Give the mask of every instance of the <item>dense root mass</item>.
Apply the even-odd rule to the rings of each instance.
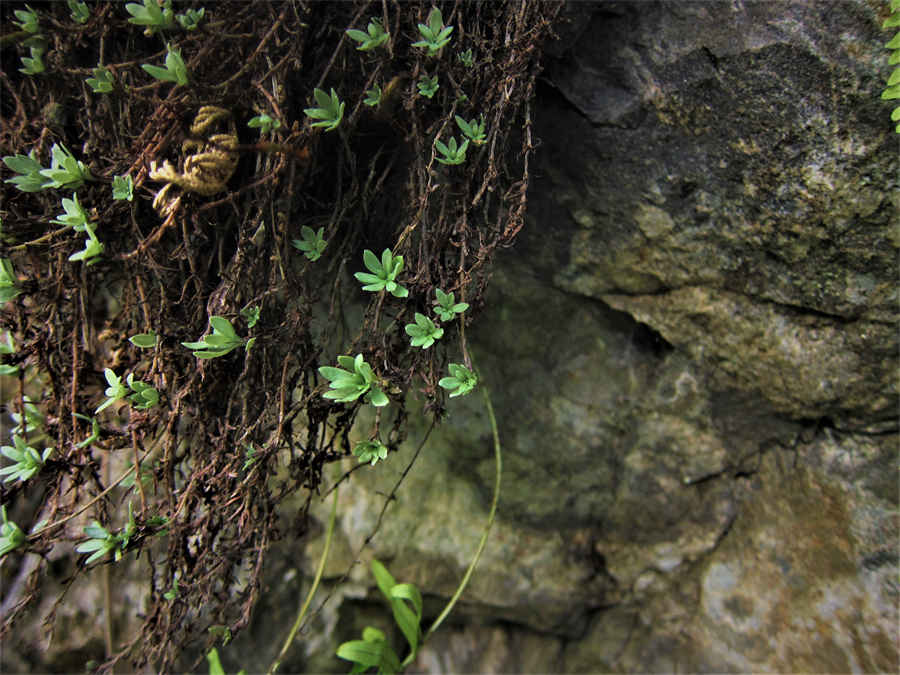
[[[18,379],[4,378],[6,410],[22,415],[30,399],[43,416],[43,443],[56,449],[36,478],[2,485],[2,503],[24,523],[49,523],[27,543],[27,551],[43,554],[82,541],[85,516],[116,532],[128,524],[127,502],[134,504],[134,528],[124,550],[146,559],[150,571],[141,633],[115,647],[103,669],[123,659],[167,673],[183,648],[211,643],[210,626],[245,627],[258,595],[266,551],[284,532],[275,507],[288,497],[317,495],[325,465],[350,454],[349,433],[360,404],[335,403],[322,397],[326,385],[316,371],[340,354],[365,354],[397,412],[380,437],[390,449],[403,438],[404,394],[416,390],[427,398],[426,412],[440,417],[444,393],[437,385],[451,361],[460,361],[460,321],[449,325],[438,347],[412,348],[402,326],[433,305],[437,287],[470,305],[467,318],[481,310],[491,259],[522,228],[532,151],[530,104],[542,46],[561,5],[523,0],[516,2],[438,2],[446,26],[454,26],[450,43],[434,53],[412,46],[433,5],[423,2],[308,2],[210,3],[197,28],[145,35],[118,3],[91,5],[86,23],[75,23],[65,2],[37,6],[45,72],[37,77],[4,67],[0,141],[6,155],[33,155],[47,167],[52,145],[60,142],[89,167],[94,178],[76,191],[104,249],[93,265],[71,260],[85,236],[51,223],[71,190],[19,191],[3,183],[1,258],[11,261],[21,293],[0,307],[0,325],[16,342],[7,364],[19,366]],[[371,293],[361,323],[348,321],[341,301],[362,295],[351,273],[363,270],[363,249],[387,249],[405,258],[402,282],[410,297]],[[99,414],[96,439],[90,417],[103,399],[105,367],[157,388],[161,403],[146,410],[113,406]],[[214,315],[227,318],[254,346],[200,361],[180,343],[199,340]],[[315,105],[313,89],[334,90],[346,105],[340,126],[330,133],[312,127],[303,110]],[[484,117],[485,137],[469,145],[463,164],[441,164],[434,142],[463,138],[456,116],[468,122]],[[174,182],[162,218],[151,206],[162,186],[150,177],[151,166],[170,167],[180,176],[212,178],[216,189],[191,190],[190,181]],[[184,57],[188,85],[153,80],[140,66],[164,61],[166,41]],[[43,556],[3,620],[2,636],[37,596],[48,563]],[[364,28],[373,17],[381,21],[391,40],[371,51],[360,51],[344,31]],[[195,134],[198,113],[210,105],[231,115],[237,133]],[[323,231],[327,246],[321,258],[311,263],[291,244],[304,226]],[[111,178],[128,174],[135,180],[134,201],[112,201]],[[95,94],[85,83],[100,63],[113,75],[113,91]],[[3,60],[9,66],[30,53],[25,41],[3,40]],[[283,124],[263,136],[246,122],[263,112]],[[152,331],[160,337],[154,349],[138,349],[127,338]],[[109,474],[108,465],[127,467],[132,461],[139,465],[140,480]],[[419,93],[419,81],[437,76],[438,89],[430,99]],[[2,6],[3,35],[17,31],[11,7]],[[376,84],[382,91],[377,107],[363,103]],[[163,597],[179,578],[177,602]],[[246,308],[260,308],[258,321],[249,321]]]

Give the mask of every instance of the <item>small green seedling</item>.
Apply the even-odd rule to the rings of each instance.
[[[93,77],[87,78],[86,82],[94,93],[108,93],[113,91],[113,77],[111,72],[107,68],[99,66],[93,70]]]
[[[6,258],[0,258],[0,303],[5,303],[12,300],[20,294],[21,290],[17,285],[17,278],[10,259]]]
[[[44,48],[36,45],[29,48],[30,53],[30,57],[21,57],[23,68],[19,68],[19,72],[28,75],[37,75],[45,72],[45,66],[42,59]]]
[[[67,0],[67,4],[70,10],[72,20],[79,24],[83,24],[87,22],[90,17],[90,11],[86,4],[78,0]]]
[[[395,622],[408,642],[410,650],[409,654],[402,663],[394,650],[387,642],[383,631],[367,626],[363,631],[363,639],[346,642],[339,646],[336,654],[340,658],[354,662],[354,666],[350,673],[361,673],[370,668],[376,668],[379,673],[397,673],[414,659],[422,640],[421,624],[423,603],[421,593],[415,585],[407,583],[398,584],[382,563],[373,559],[371,567],[379,589],[390,605]]]
[[[16,347],[14,339],[10,331],[7,329],[5,336],[5,341],[0,341],[0,355],[10,355],[15,353]],[[19,366],[10,364],[2,363],[0,366],[0,375],[13,375],[17,374],[19,370]]]
[[[386,460],[388,453],[388,448],[381,443],[377,438],[372,440],[361,441],[356,444],[353,449],[353,455],[357,457],[360,463],[370,463],[373,467],[380,460]]]
[[[41,188],[60,188],[76,190],[83,186],[84,182],[94,179],[88,168],[80,161],[75,159],[71,152],[62,144],[54,144],[51,148],[51,168],[41,169],[40,174],[49,181],[43,184]]]
[[[129,341],[136,346],[140,348],[154,348],[158,341],[158,336],[155,332],[151,331],[146,333],[137,334],[129,338]]]
[[[446,293],[436,287],[435,291],[436,297],[434,309],[441,321],[449,321],[454,319],[455,315],[463,312],[469,307],[469,303],[455,303],[454,292]]]
[[[466,137],[472,141],[475,145],[481,145],[486,141],[485,130],[485,123],[483,114],[478,121],[474,119],[468,122],[458,115],[455,115],[455,119],[460,129]]]
[[[131,202],[133,199],[134,182],[130,175],[126,175],[122,176],[114,176],[112,183],[112,195],[114,200],[122,200]]]
[[[18,190],[25,192],[36,192],[47,186],[48,180],[41,173],[42,167],[36,156],[36,152],[33,148],[27,156],[23,155],[7,156],[2,158],[3,163],[18,175],[4,181],[15,185]]]
[[[366,106],[373,107],[379,105],[382,99],[382,91],[380,85],[376,83],[372,88],[366,91],[366,97],[363,102]]]
[[[469,143],[469,139],[465,139],[461,146],[457,146],[457,142],[455,137],[451,137],[449,143],[445,145],[442,141],[435,139],[435,146],[442,156],[435,157],[438,162],[447,165],[459,165],[466,161],[466,151]]]
[[[126,11],[132,15],[128,22],[136,25],[145,26],[145,35],[149,36],[158,31],[175,28],[174,13],[171,6],[171,0],[166,0],[161,7],[156,0],[143,0],[143,4],[129,3],[125,5]]]
[[[45,422],[45,416],[40,410],[32,401],[25,399],[24,404],[24,416],[18,413],[13,412],[9,413],[16,425],[10,430],[13,435],[20,434],[25,435],[27,430],[28,435],[33,437],[34,432],[41,430]]]
[[[459,53],[457,57],[460,63],[462,63],[465,67],[470,68],[474,65],[474,58],[473,53],[471,48],[463,52]]]
[[[142,64],[142,69],[155,78],[162,81],[169,81],[174,82],[179,85],[186,85],[188,82],[188,76],[186,67],[181,55],[180,50],[173,49],[171,45],[167,45],[167,55],[165,61],[165,68],[148,64]],[[145,2],[153,2],[156,0],[145,0]]]
[[[360,43],[356,50],[365,51],[372,50],[385,43],[391,36],[385,31],[380,19],[374,18],[369,21],[367,28],[368,33],[355,29],[349,29],[345,31],[350,38]]]
[[[172,601],[178,597],[179,593],[178,589],[179,585],[179,581],[178,578],[173,578],[173,586],[167,591],[163,593],[163,597],[167,600]]]
[[[378,385],[380,384],[371,367],[363,358],[362,354],[358,354],[355,358],[348,356],[338,356],[339,367],[324,366],[319,368],[318,372],[329,381],[330,390],[322,394],[324,398],[334,400],[338,402],[351,402],[363,396],[365,402],[377,407],[387,406],[389,399]]]
[[[68,261],[81,261],[88,265],[92,265],[97,262],[104,249],[104,245],[98,239],[93,228],[88,225],[84,228],[88,235],[88,239],[85,240],[85,248],[69,256]]]
[[[74,415],[80,419],[91,422],[91,434],[83,441],[77,444],[76,448],[82,448],[90,445],[100,439],[100,427],[99,423],[95,417],[90,417],[77,413]]]
[[[281,127],[281,121],[272,117],[267,114],[262,114],[249,119],[247,126],[251,128],[258,128],[261,136]]]
[[[153,387],[141,381],[133,380],[133,372],[127,376],[126,382],[133,393],[128,398],[134,408],[140,410],[146,410],[156,405],[159,401],[159,392]]]
[[[106,389],[104,393],[107,398],[95,411],[96,415],[117,401],[123,399],[128,393],[128,388],[115,373],[111,368],[105,368],[104,371],[105,378],[109,386]]]
[[[427,75],[423,75],[417,82],[417,87],[420,94],[421,95],[431,99],[437,91],[439,87],[437,76],[429,77]]]
[[[408,290],[396,282],[396,277],[402,270],[404,261],[402,256],[393,256],[389,248],[384,250],[380,262],[371,250],[365,249],[364,254],[364,263],[371,273],[358,272],[354,275],[357,280],[364,284],[362,290],[372,292],[386,290],[397,298],[404,298],[408,296]]]
[[[205,8],[200,8],[199,10],[187,9],[184,14],[178,14],[175,18],[179,25],[186,31],[192,31],[196,29],[205,14]]]
[[[79,204],[76,193],[72,193],[72,199],[63,198],[61,202],[64,212],[49,222],[71,227],[76,231],[83,232],[94,227],[94,224],[89,222],[88,215],[84,208]]]
[[[0,524],[0,558],[13,551],[25,545],[27,540],[24,532],[16,523],[8,520],[6,506],[4,505],[0,507],[0,516],[2,516],[2,524]]]
[[[246,342],[237,335],[231,323],[226,318],[219,316],[211,316],[208,323],[213,329],[213,333],[196,342],[181,342],[185,346],[194,351],[194,357],[201,359],[210,359],[222,356],[241,346],[245,346],[245,350],[251,347],[251,341]]]
[[[304,255],[311,261],[315,261],[319,259],[327,245],[323,237],[324,227],[320,227],[317,231],[313,231],[309,226],[301,226],[301,233],[302,239],[294,239],[291,244],[297,249],[304,252]]]
[[[438,327],[431,319],[420,313],[414,313],[415,323],[405,325],[405,332],[411,337],[411,346],[426,349],[433,345],[435,341],[441,338],[444,332],[442,328]]]
[[[258,452],[252,444],[244,444],[245,452],[245,461],[242,467],[242,470],[246,471],[252,468],[259,458],[258,456]]]
[[[37,12],[27,4],[25,10],[14,10],[13,14],[17,19],[12,22],[23,31],[34,34],[38,33],[39,29],[38,18]]]
[[[429,56],[436,54],[440,49],[450,42],[450,35],[453,30],[453,26],[444,26],[441,12],[438,8],[434,7],[429,12],[427,25],[419,23],[418,28],[423,40],[413,43],[412,46],[427,49]]]
[[[261,310],[259,306],[249,306],[249,305],[240,310],[241,317],[246,321],[248,328],[253,328],[259,321]]]
[[[310,125],[313,127],[323,127],[326,132],[332,131],[338,127],[342,119],[345,107],[345,103],[340,101],[334,89],[332,87],[330,96],[320,89],[315,87],[314,92],[314,96],[320,107],[304,109],[304,113],[311,118],[321,120]]]
[[[9,482],[17,479],[23,483],[39,472],[53,451],[53,447],[45,447],[41,454],[36,449],[26,444],[22,437],[17,434],[13,437],[14,446],[4,446],[0,448],[0,452],[15,463],[0,469],[0,475],[7,475],[3,482]]]
[[[93,553],[85,562],[86,566],[112,552],[116,563],[120,560],[131,538],[137,531],[137,525],[135,520],[131,503],[129,503],[129,520],[125,527],[118,534],[112,534],[96,520],[84,528],[84,532],[90,539],[78,545],[75,550],[79,553]]]
[[[452,390],[448,396],[454,397],[468,394],[474,389],[478,382],[477,375],[462,364],[449,363],[450,376],[443,378],[438,382],[439,386],[448,390]]]

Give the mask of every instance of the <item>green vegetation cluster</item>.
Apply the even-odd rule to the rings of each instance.
[[[425,413],[440,421],[448,401],[480,387],[465,337],[467,326],[482,309],[494,251],[510,244],[523,224],[532,142],[530,108],[540,51],[560,3],[321,3],[79,2],[63,4],[1,7],[4,58],[22,62],[4,82],[10,113],[2,126],[4,198],[0,211],[0,374],[5,412],[15,424],[2,454],[0,553],[11,566],[33,556],[22,595],[0,627],[0,637],[39,603],[51,553],[67,562],[73,580],[100,566],[148,561],[147,584],[136,634],[107,642],[93,666],[107,672],[122,662],[163,671],[191,669],[186,654],[209,655],[209,668],[222,667],[211,647],[247,626],[260,592],[263,561],[284,531],[280,506],[291,499],[307,507],[327,482],[327,466],[348,458],[365,470],[387,460],[405,438],[408,396],[420,396]],[[376,583],[388,600],[408,648],[403,660],[376,631],[338,653],[358,666],[389,672],[410,663],[425,637],[420,593],[373,564]],[[358,412],[371,404],[375,422],[361,425]],[[170,166],[164,182],[153,167]],[[363,305],[361,321],[347,308]]]

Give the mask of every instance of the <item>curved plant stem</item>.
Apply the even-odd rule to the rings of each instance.
[[[464,590],[485,547],[488,535],[492,526],[495,516],[500,494],[502,467],[502,461],[501,446],[496,421],[487,387],[482,387],[482,391],[491,426],[493,438],[496,464],[496,472],[493,499],[487,523],[475,555],[456,591],[444,609],[431,626],[423,638],[423,642],[435,631],[449,614]]]
[[[322,576],[329,551],[336,518],[338,490],[335,490],[323,551],[319,563],[313,583],[280,652],[268,670],[268,675],[272,675],[276,672],[295,638],[320,582]]]

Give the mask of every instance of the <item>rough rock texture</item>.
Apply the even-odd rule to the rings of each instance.
[[[536,114],[542,153],[530,202],[530,225],[495,274],[491,302],[471,336],[476,361],[491,389],[504,447],[503,494],[498,522],[462,603],[421,654],[416,667],[427,672],[800,672],[895,672],[898,667],[898,311],[897,258],[900,247],[900,163],[887,107],[878,97],[886,67],[883,2],[804,2],[573,3],[547,67]],[[420,584],[433,617],[466,569],[489,506],[494,464],[487,421],[477,395],[449,403],[450,417],[432,435],[365,554],[387,561],[396,578]],[[333,580],[347,568],[422,435],[422,428],[401,452],[376,468],[358,471],[341,493],[338,543],[326,574]],[[366,621],[384,621],[366,565],[357,565],[348,587],[368,600],[342,604],[331,640],[355,638]],[[341,670],[342,664],[324,659],[319,645],[296,652],[297,665]],[[320,544],[311,545],[301,569],[309,575]]]

